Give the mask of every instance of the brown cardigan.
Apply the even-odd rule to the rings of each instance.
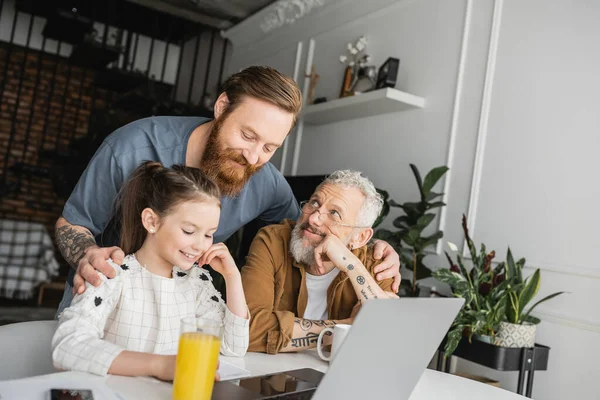
[[[305,277],[305,267],[293,260],[289,250],[291,234],[295,222],[286,219],[281,224],[268,226],[260,230],[252,242],[246,262],[241,273],[245,295],[251,315],[249,351],[276,354],[291,341],[295,317],[303,317],[307,304],[308,296]],[[340,272],[330,285],[327,292],[327,309],[329,319],[338,320],[350,317],[353,308],[359,301],[346,273]],[[373,268],[381,261],[373,259],[373,246],[364,246],[353,251],[373,277]],[[379,286],[385,291],[391,291],[392,278],[379,282]]]

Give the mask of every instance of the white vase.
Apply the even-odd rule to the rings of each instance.
[[[500,327],[495,337],[495,345],[503,347],[516,348],[531,348],[535,346],[536,325],[530,323],[516,324],[505,322],[501,322]]]

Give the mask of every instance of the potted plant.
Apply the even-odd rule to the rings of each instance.
[[[393,200],[389,200],[389,206],[401,208],[405,214],[394,219],[393,224],[399,230],[395,231],[384,229],[377,230],[375,237],[387,241],[400,255],[402,265],[412,270],[413,274],[412,280],[403,279],[400,287],[401,295],[415,297],[419,295],[419,288],[416,281],[431,276],[431,270],[422,262],[426,255],[425,250],[428,246],[436,245],[438,240],[443,237],[443,231],[438,231],[423,237],[423,232],[435,218],[436,214],[431,210],[445,206],[444,202],[435,200],[443,195],[443,193],[437,193],[432,190],[435,185],[448,170],[447,166],[441,166],[433,169],[422,179],[419,170],[414,164],[409,164],[414,176],[419,190],[420,199],[415,202],[406,202],[402,204],[397,203]]]
[[[448,333],[444,349],[446,356],[450,356],[454,351],[463,337],[467,335],[469,342],[474,338],[489,343],[493,343],[501,321],[505,318],[507,299],[507,294],[505,290],[509,283],[505,278],[502,264],[492,269],[492,261],[495,256],[495,251],[487,252],[486,246],[482,243],[479,253],[469,235],[466,218],[463,214],[462,225],[471,258],[472,268],[468,270],[465,262],[455,245],[449,244],[452,250],[456,252],[456,264],[446,251],[446,257],[450,265],[449,269],[441,268],[432,273],[435,278],[449,285],[454,296],[464,298],[465,302],[461,310],[455,319]]]
[[[539,291],[541,278],[540,269],[536,269],[532,275],[523,280],[522,270],[525,264],[525,257],[515,262],[509,247],[507,254],[506,261],[500,264],[499,267],[506,271],[506,278],[509,283],[505,289],[507,296],[507,303],[505,315],[507,321],[501,321],[495,340],[496,345],[504,347],[534,347],[535,343],[536,326],[541,321],[537,318],[532,316],[531,313],[538,305],[559,295],[565,292],[557,292],[549,295],[538,301],[526,310],[527,305],[529,304]]]
[[[505,261],[492,268],[492,261],[495,256],[495,251],[487,253],[485,245],[481,243],[481,249],[478,253],[468,231],[466,218],[463,214],[462,225],[473,266],[469,272],[466,268],[463,257],[457,252],[455,264],[446,251],[446,256],[450,265],[449,269],[440,268],[432,274],[435,278],[449,285],[454,296],[465,298],[465,303],[449,330],[444,350],[447,357],[452,354],[463,337],[467,336],[470,342],[474,338],[502,347],[535,347],[535,327],[541,321],[530,313],[540,304],[563,293],[559,292],[546,296],[527,309],[525,308],[537,294],[540,286],[540,272],[538,268],[529,278],[523,279],[524,258],[515,262],[509,247]],[[452,250],[457,251],[457,247],[449,243]]]

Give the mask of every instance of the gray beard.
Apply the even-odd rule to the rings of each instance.
[[[303,241],[301,234],[300,224],[297,223],[294,227],[291,234],[290,249],[292,256],[296,262],[305,264],[308,266],[315,264],[314,249],[316,248],[309,243],[304,246]]]
[[[305,264],[307,266],[311,266],[317,263],[315,261],[314,251],[316,247],[312,245],[307,241],[305,245],[303,239],[301,236],[301,232],[300,223],[296,223],[291,233],[290,248],[290,252],[292,256],[296,262]],[[346,238],[339,238],[343,241],[346,246],[350,241],[350,235]]]

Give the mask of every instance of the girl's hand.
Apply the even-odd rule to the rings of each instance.
[[[176,360],[176,355],[156,355],[157,359],[153,369],[154,371],[152,375],[157,378],[161,380],[167,381],[171,381],[174,379]]]
[[[236,275],[240,273],[227,247],[222,243],[214,243],[203,255],[199,261],[199,265],[209,264],[215,271],[219,273],[225,278]]]
[[[156,362],[154,365],[154,371],[152,375],[157,378],[161,380],[168,381],[172,381],[175,375],[176,359],[176,355],[154,355],[157,357]],[[216,370],[215,377],[215,381],[220,381],[220,374]],[[218,370],[220,363],[217,359],[217,370]]]

